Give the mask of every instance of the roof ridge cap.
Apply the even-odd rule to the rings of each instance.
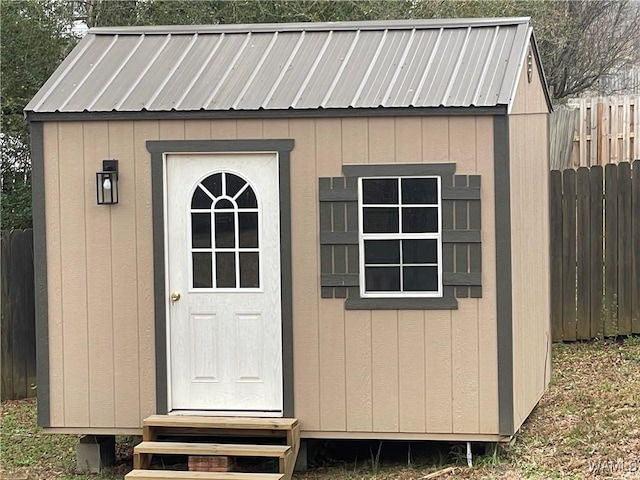
[[[398,29],[423,29],[485,27],[526,24],[531,22],[530,17],[494,17],[490,18],[453,18],[419,19],[378,20],[364,21],[316,22],[281,23],[225,24],[193,25],[120,26],[102,27],[91,28],[87,33],[96,35],[131,34],[160,34],[231,33],[235,32],[242,33],[252,32],[257,33],[281,32],[288,31],[296,32],[305,31],[367,30]]]

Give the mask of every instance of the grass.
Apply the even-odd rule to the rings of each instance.
[[[611,478],[640,479],[640,337],[630,337],[622,340],[553,345],[553,379],[550,388],[522,428],[514,444],[489,455],[474,454],[474,469],[466,468],[464,445],[411,442],[321,442],[315,444],[315,459],[311,470],[294,476],[298,480],[367,479],[420,479],[431,473],[447,467],[456,467],[454,472],[441,475],[437,479],[578,479]],[[1,411],[0,444],[0,479],[2,469],[13,474],[21,472],[33,480],[55,479],[66,480],[122,479],[131,466],[132,437],[118,437],[118,466],[99,475],[78,475],[74,473],[77,437],[45,434],[35,426],[35,402],[31,400],[3,402]]]

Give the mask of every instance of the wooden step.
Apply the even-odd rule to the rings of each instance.
[[[150,480],[281,480],[285,478],[283,474],[250,473],[230,472],[201,472],[179,471],[157,470],[133,470],[125,476],[125,480],[139,479]]]
[[[152,415],[143,420],[143,427],[182,428],[202,428],[236,430],[290,430],[298,425],[298,420],[294,418],[265,418],[243,417],[215,417],[183,415]]]
[[[208,455],[231,456],[258,457],[272,457],[285,458],[292,450],[290,446],[284,445],[261,445],[239,444],[197,443],[169,442],[158,442],[144,441],[134,447],[134,454],[165,454],[188,455]]]

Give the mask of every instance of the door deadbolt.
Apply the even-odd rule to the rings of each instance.
[[[173,292],[172,292],[170,296],[171,302],[172,304],[180,300],[181,296],[179,292],[175,291]]]

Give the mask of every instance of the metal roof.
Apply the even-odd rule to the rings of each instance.
[[[511,104],[532,33],[530,18],[501,18],[497,19],[456,19],[321,23],[97,28],[90,30],[26,107],[26,112],[157,112],[343,109],[362,109],[398,107],[491,107]]]

